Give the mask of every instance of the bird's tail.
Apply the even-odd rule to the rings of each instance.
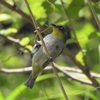
[[[32,75],[33,74],[31,74],[28,79],[25,83],[25,87],[26,86],[30,88],[32,88],[34,85],[36,78],[37,77],[33,78]]]

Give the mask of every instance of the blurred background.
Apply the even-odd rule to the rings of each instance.
[[[31,71],[27,71],[23,70],[25,68],[30,68],[31,64],[31,56],[30,51],[31,51],[34,44],[36,33],[34,33],[35,29],[33,25],[32,26],[32,21],[28,10],[24,0],[0,0],[0,100],[65,100],[63,95],[59,87],[59,85],[55,76],[52,70],[50,69],[43,71],[42,75],[39,76],[33,88],[34,89],[28,89],[28,88],[24,86],[24,83],[27,79]],[[100,80],[100,75],[99,75],[100,71],[100,25],[100,1],[98,0],[91,0],[91,1],[91,5],[94,10],[94,12],[92,12],[88,1],[90,1],[90,0],[38,0],[27,0],[29,5],[36,20],[43,30],[50,26],[50,24],[54,23],[63,25],[66,29],[67,31],[69,26],[70,32],[68,40],[66,42],[66,47],[75,58],[74,59],[79,61],[81,65],[86,67],[88,68],[90,72],[95,72],[95,74],[99,76],[97,77],[96,78],[96,79],[99,84]],[[67,74],[71,75],[71,77],[69,77],[62,72],[63,71],[57,71],[64,87],[69,98],[69,100],[100,100],[100,91],[96,90],[100,87],[94,87],[90,80],[84,75],[86,74],[82,74],[77,64],[71,59],[70,55],[66,55],[64,51],[55,61],[61,68],[66,68],[63,70],[65,70]],[[52,27],[42,34],[44,36],[49,33],[52,32]],[[23,69],[21,73],[17,70],[15,69],[19,69]],[[93,15],[97,16],[97,22],[95,19]],[[75,35],[77,37],[77,41],[75,37]],[[70,67],[70,70],[66,69]],[[60,2],[63,1],[63,3]],[[74,30],[75,34],[73,32]],[[79,80],[74,80],[77,79]]]

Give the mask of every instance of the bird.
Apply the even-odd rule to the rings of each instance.
[[[68,34],[65,29],[62,25],[52,24],[51,23],[53,30],[51,33],[51,34],[46,35],[43,39],[49,54],[50,58],[47,57],[46,52],[44,46],[43,46],[41,41],[37,41],[37,42],[34,46],[31,52],[32,54],[32,72],[28,79],[25,83],[25,87],[26,85],[27,87],[32,89],[36,80],[38,76],[46,66],[50,64],[50,62],[55,60],[62,52],[66,44],[66,41]]]

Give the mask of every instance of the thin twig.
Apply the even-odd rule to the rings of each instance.
[[[63,94],[66,100],[68,100],[68,96],[67,95],[61,82],[58,75],[54,65],[52,61],[51,63],[50,63],[52,67],[57,79]],[[50,58],[50,56],[45,44],[41,34],[39,30],[37,28],[37,33],[42,43],[42,45],[43,45],[46,52],[47,57]],[[33,24],[35,27],[36,29],[37,27],[38,26],[32,13],[28,3],[27,0],[25,0],[25,2],[27,6],[31,16],[33,23]]]
[[[9,36],[5,36],[1,34],[0,33],[0,37],[1,37],[8,41],[16,44],[28,51],[30,53],[31,53],[30,50],[31,49],[26,48],[26,44],[25,46],[21,45],[20,40],[19,39],[15,39],[15,38]]]
[[[67,70],[63,70],[61,67],[55,66],[57,70],[61,71],[61,72],[71,79],[84,84],[92,85],[92,82],[90,80],[86,80],[78,79],[80,78],[74,75],[73,76],[71,72],[67,72]],[[85,74],[79,73],[78,72],[78,76],[83,75]]]
[[[56,65],[56,68],[58,71],[63,73],[71,79],[84,84],[91,85],[93,84],[89,81],[88,80],[84,80],[77,78],[77,76],[73,76],[71,72],[67,72],[69,71],[67,69],[69,68],[61,67],[60,67]],[[24,68],[9,69],[5,68],[0,68],[0,73],[14,74],[23,73],[32,71],[32,67],[26,67]],[[47,66],[43,71],[44,74],[46,71],[50,71],[51,73],[52,69],[52,66]],[[80,75],[78,76],[82,75],[85,75],[81,73],[76,73]]]
[[[83,75],[84,75],[80,69],[73,68],[66,66],[68,67],[64,66],[60,66],[56,64],[55,65],[55,66],[58,71],[63,73],[71,79],[72,79],[83,84],[92,85],[92,83],[91,82],[87,80],[83,80],[79,78],[77,78],[77,76],[73,76],[72,73],[72,72],[80,75],[78,75],[78,76]],[[21,68],[8,69],[6,68],[0,68],[0,73],[14,74],[16,74],[28,72],[32,71],[32,66],[29,67]],[[52,66],[47,66],[43,71],[43,73],[47,72],[47,71],[51,72],[52,70]],[[98,73],[91,72],[91,75],[96,78],[100,78],[100,74],[96,74]]]
[[[29,67],[21,68],[8,69],[6,68],[0,68],[0,73],[14,74],[19,73],[23,73],[27,72],[32,71],[32,66]],[[54,65],[64,71],[69,72],[69,73],[72,72],[79,74],[83,74],[84,75],[80,69],[76,68],[74,68],[66,66],[60,66],[56,64]],[[43,72],[50,71],[51,72],[52,71],[52,67],[51,66],[47,66],[43,71]],[[96,74],[98,73],[91,72],[91,75],[96,78],[100,78],[100,74]],[[62,72],[62,71],[61,70],[61,72]]]
[[[99,29],[100,29],[100,22],[95,11],[95,9],[94,9],[90,0],[87,0],[87,2],[91,11],[96,22]]]
[[[13,74],[26,72],[32,71],[32,67],[26,67],[24,68],[18,68],[10,69],[4,68],[0,68],[0,73],[2,73]]]

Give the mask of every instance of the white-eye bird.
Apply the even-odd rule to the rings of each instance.
[[[53,60],[60,55],[64,48],[66,43],[66,41],[68,34],[67,35],[63,26],[59,25],[52,24],[53,28],[53,32],[50,34],[49,34],[43,38],[44,41],[47,49],[49,53],[49,54],[52,59]],[[42,71],[50,62],[50,58],[47,57],[45,50],[41,42],[40,41],[36,44],[35,44],[32,50],[32,72],[29,78],[25,83],[26,86],[30,88],[32,88],[37,77]]]

